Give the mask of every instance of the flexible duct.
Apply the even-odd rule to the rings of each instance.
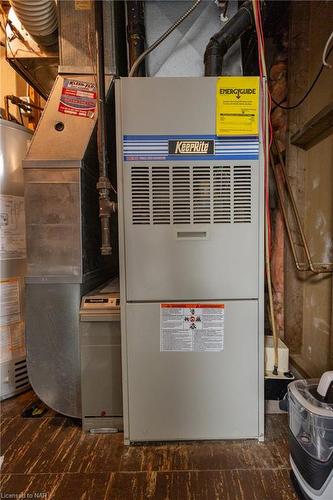
[[[56,3],[55,0],[10,0],[10,3],[14,10],[19,20],[30,35],[40,46],[49,47],[56,44],[58,39],[57,35],[58,27]]]
[[[218,76],[222,74],[223,57],[232,45],[245,33],[254,27],[254,21],[252,4],[251,0],[247,0],[240,8],[237,12],[223,27],[220,31],[212,36],[206,48],[204,57],[205,69],[205,76]]]

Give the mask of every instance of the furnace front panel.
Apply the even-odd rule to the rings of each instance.
[[[217,137],[215,133],[216,78],[124,78],[117,82],[118,162],[118,179],[122,320],[125,441],[263,437],[263,396],[261,377],[263,369],[263,167],[260,158],[261,145],[259,136]]]

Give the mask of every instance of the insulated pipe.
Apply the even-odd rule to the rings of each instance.
[[[254,27],[253,9],[251,0],[247,0],[240,8],[234,16],[225,24],[221,30],[212,36],[206,48],[204,57],[205,71],[205,76],[218,76],[222,74],[223,57],[229,49],[241,36]]]
[[[48,47],[55,45],[58,40],[58,26],[56,4],[55,0],[10,0],[10,3],[14,10],[17,17],[31,37],[41,46]]]
[[[144,13],[143,1],[126,1],[127,13],[127,35],[129,51],[129,67],[132,67],[134,63],[144,51],[145,47],[145,36]],[[144,77],[145,75],[145,65],[143,61],[138,69],[137,76]]]

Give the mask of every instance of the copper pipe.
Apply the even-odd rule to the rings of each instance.
[[[271,165],[274,176],[277,189],[278,196],[283,217],[285,225],[293,256],[296,267],[298,271],[310,271],[309,265],[306,268],[306,264],[302,263],[302,264],[299,263],[295,246],[292,236],[290,227],[287,216],[286,209],[284,202],[283,192],[277,172],[277,169],[273,159],[272,154],[271,155]]]
[[[272,152],[270,155],[270,160],[276,183],[278,195],[283,216],[287,233],[296,267],[298,271],[305,272],[311,272],[314,274],[333,273],[333,263],[321,263],[317,266],[313,263],[309,247],[302,225],[296,202],[293,193],[291,185],[287,174],[283,157],[278,147],[274,137],[274,145],[278,155],[282,173],[285,184],[285,190],[290,202],[297,229],[299,233],[305,253],[307,264],[299,262],[297,255],[296,246],[292,236],[292,233],[286,210],[283,192],[277,172],[277,169]]]

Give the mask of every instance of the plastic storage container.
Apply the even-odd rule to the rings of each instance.
[[[294,436],[305,451],[314,458],[323,462],[327,462],[333,451],[333,405],[319,400],[316,390],[318,385],[319,380],[297,380],[288,385],[289,409],[289,427]]]

